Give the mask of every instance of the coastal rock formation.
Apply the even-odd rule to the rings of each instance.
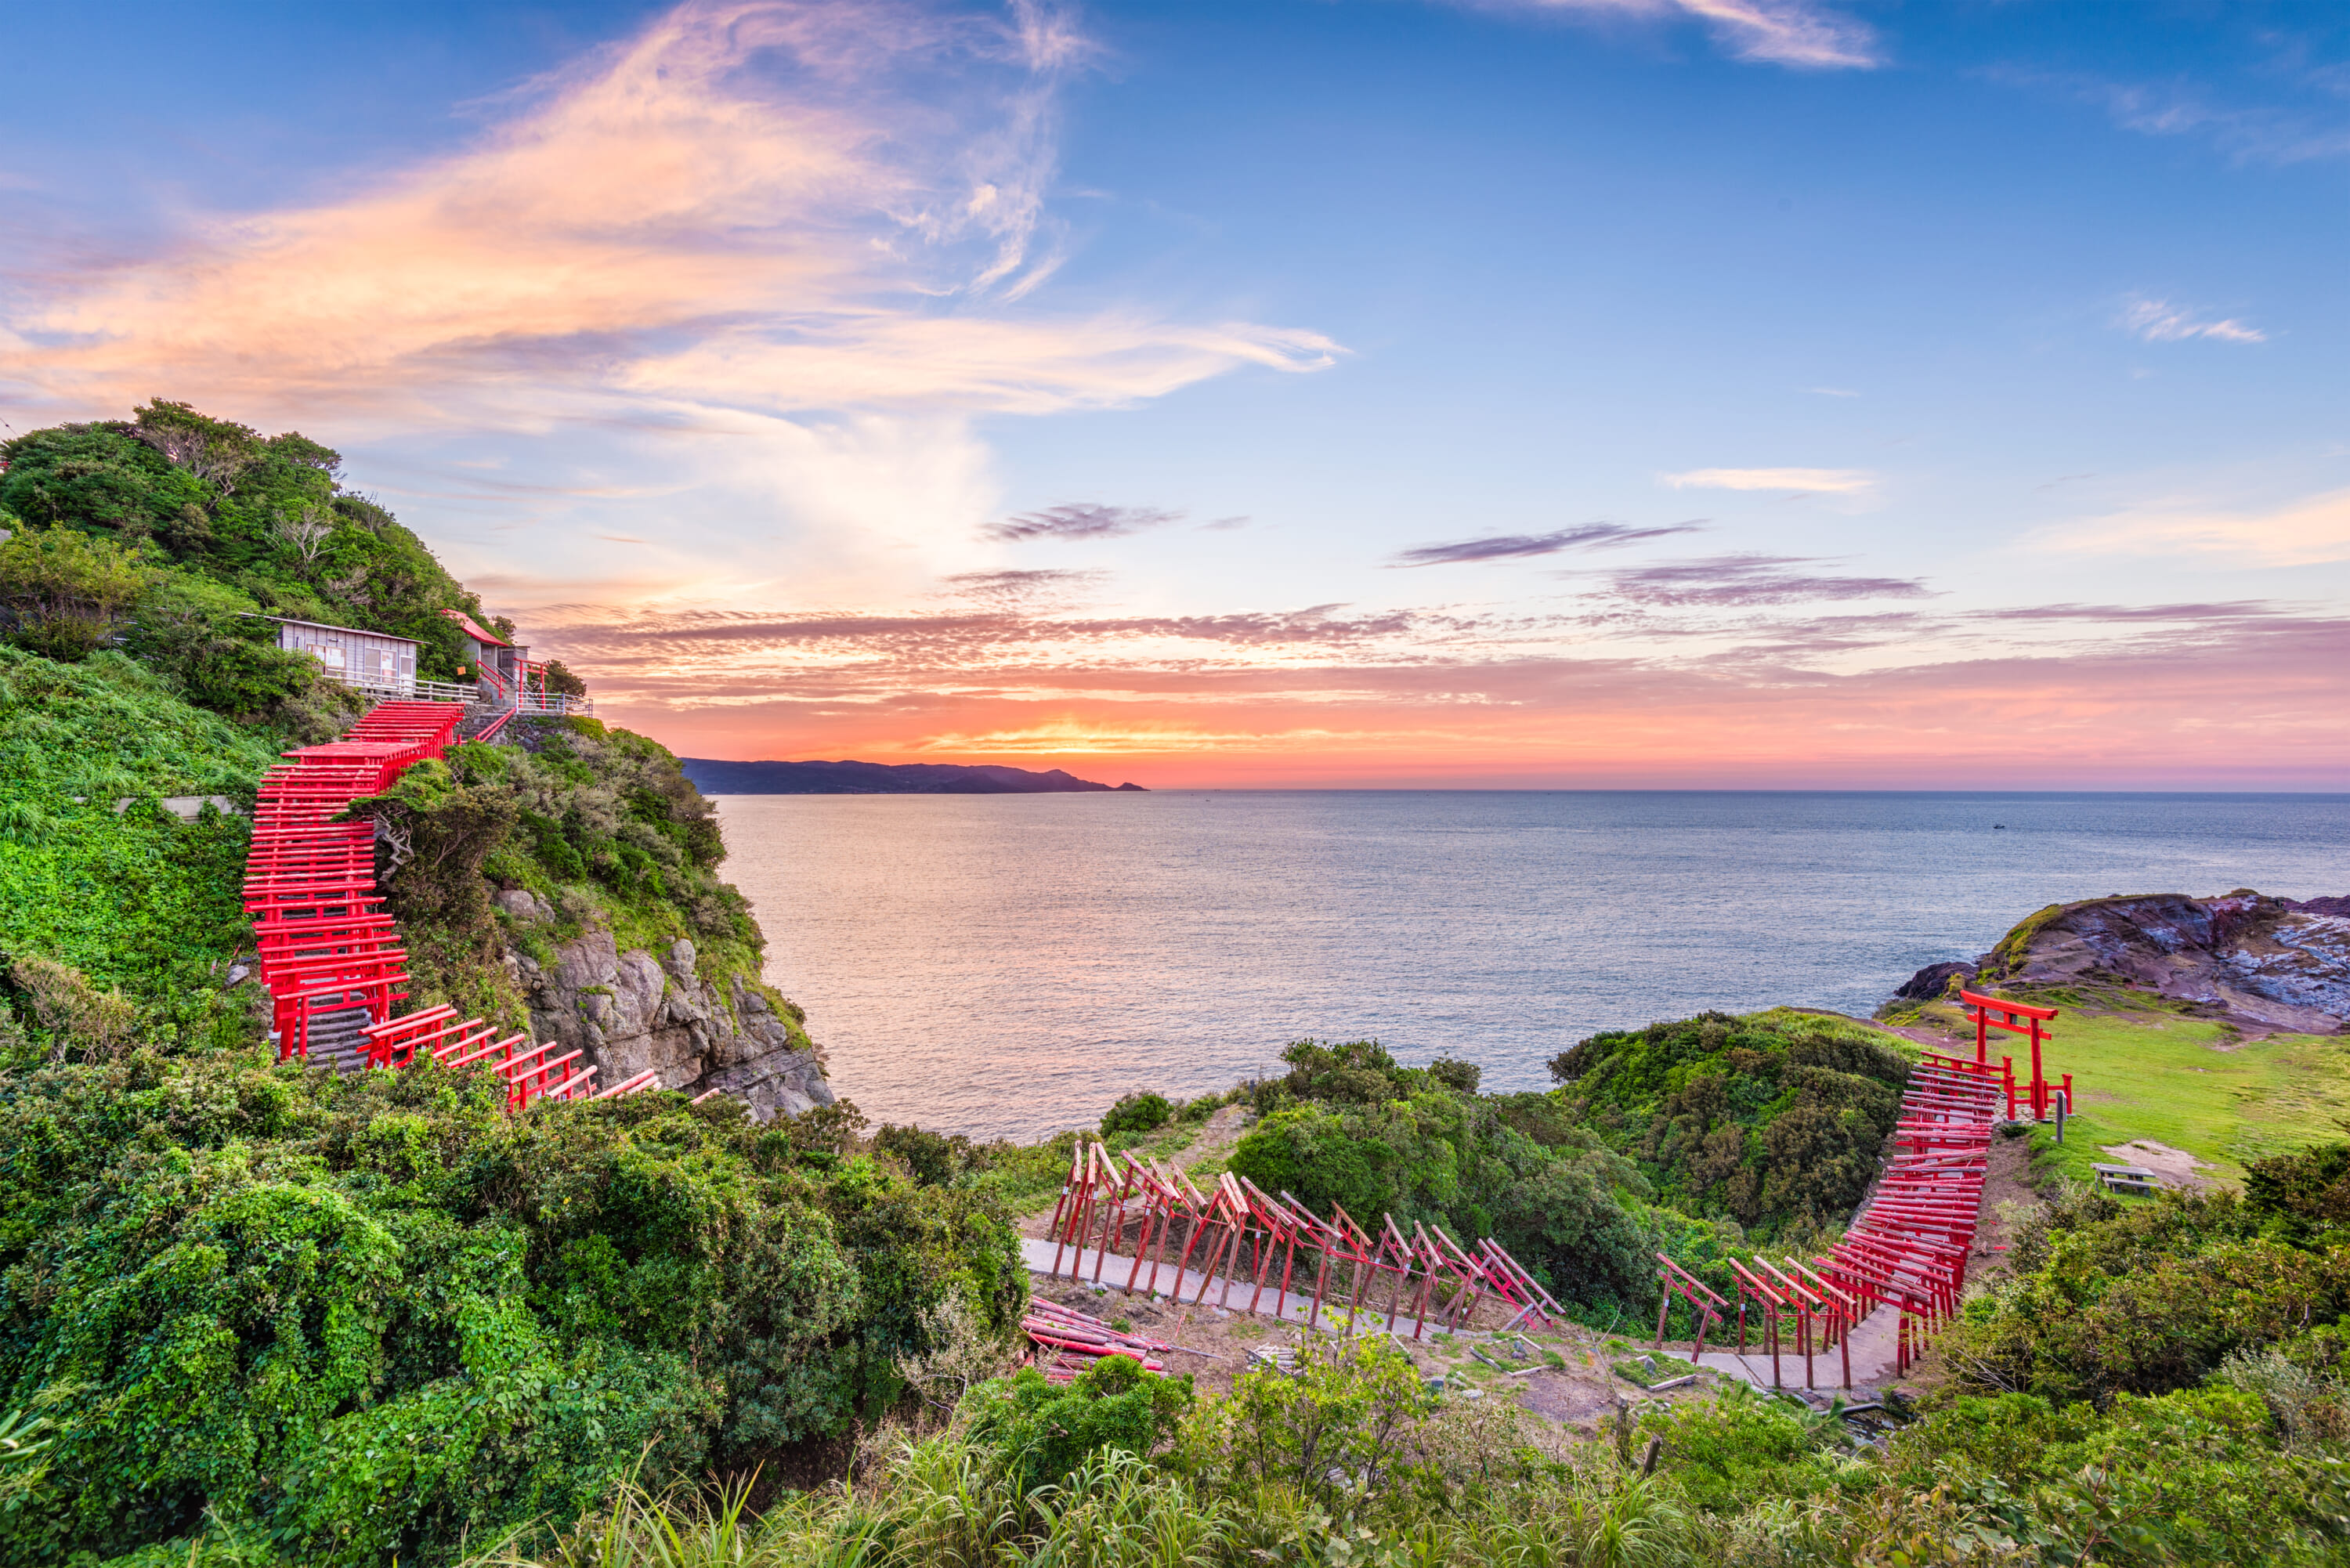
[[[659,1073],[660,1086],[694,1095],[719,1089],[744,1099],[759,1121],[835,1103],[818,1054],[760,991],[733,978],[723,989],[698,975],[694,945],[681,939],[658,956],[641,950],[619,950],[609,931],[593,930],[556,947],[551,963],[516,952],[511,960],[527,1000],[536,1037],[581,1050],[598,1068],[598,1081],[610,1085],[650,1068]],[[506,892],[499,898],[511,913],[545,918],[527,893]]]
[[[682,757],[679,762],[687,777],[706,794],[975,794],[1144,792],[1143,786],[1128,782],[1114,786],[1077,778],[1059,768],[1040,772],[1004,765],[930,763],[879,764],[856,761],[734,761]]]
[[[2126,986],[2188,1003],[2205,1015],[2264,1031],[2331,1033],[2350,1030],[2350,898],[2284,900],[2241,889],[2210,899],[2171,894],[2103,898],[2048,907],[2021,923],[1974,964],[1944,963],[1923,969],[1898,992],[1896,1000],[1922,1001],[1954,993],[1958,986]]]

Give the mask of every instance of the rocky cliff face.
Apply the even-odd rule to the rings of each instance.
[[[723,989],[698,976],[693,944],[681,939],[661,953],[619,950],[611,933],[598,929],[557,945],[548,963],[517,952],[509,957],[529,1004],[535,1036],[582,1050],[598,1068],[598,1082],[614,1085],[650,1068],[659,1074],[660,1086],[696,1095],[716,1089],[743,1098],[759,1121],[835,1103],[817,1053],[761,992],[733,979]],[[525,891],[497,894],[497,902],[519,921],[552,919],[554,911]]]
[[[1929,1000],[1966,985],[2120,985],[2147,991],[2248,1028],[2331,1034],[2350,1028],[2350,898],[2293,901],[2241,890],[2217,898],[2197,898],[2177,894],[2091,900],[2050,908],[2023,921],[1974,964],[1940,964],[1920,971],[1897,995],[1903,1000]]]

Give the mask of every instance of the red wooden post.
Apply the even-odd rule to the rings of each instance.
[[[2030,1040],[2032,1052],[2032,1091],[2035,1122],[2045,1121],[2048,1117],[2046,1085],[2043,1072],[2042,1054],[2042,1034],[2039,1019],[2031,1020]]]
[[[2015,1086],[2012,1057],[2002,1056],[2002,1075],[2007,1111],[2006,1120],[2012,1122],[2016,1120]]]
[[[1977,1064],[1987,1064],[1988,1026],[1987,1013],[1979,1008],[1976,1012],[1977,1033]]]

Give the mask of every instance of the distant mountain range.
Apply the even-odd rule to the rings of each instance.
[[[924,764],[878,764],[855,761],[734,761],[687,758],[680,759],[686,776],[705,794],[979,794],[1109,792],[1114,786],[1078,778],[1060,769],[1038,772],[1001,765]],[[1142,792],[1144,786],[1123,782],[1117,791]]]

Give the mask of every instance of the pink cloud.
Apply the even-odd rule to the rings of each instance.
[[[1242,364],[1313,369],[1336,350],[1317,334],[1239,323],[1171,324],[1139,312],[1054,316],[1018,304],[1055,263],[1043,197],[1055,168],[1056,90],[1090,47],[1055,10],[1023,5],[1005,21],[875,0],[689,0],[631,37],[535,85],[476,145],[317,206],[195,221],[174,246],[97,268],[19,281],[29,302],[0,335],[15,379],[51,404],[118,410],[161,388],[258,418],[283,410],[317,422],[323,409],[397,429],[447,425],[540,428],[570,416],[723,421],[732,413],[867,407],[1041,411],[1144,399]]]

